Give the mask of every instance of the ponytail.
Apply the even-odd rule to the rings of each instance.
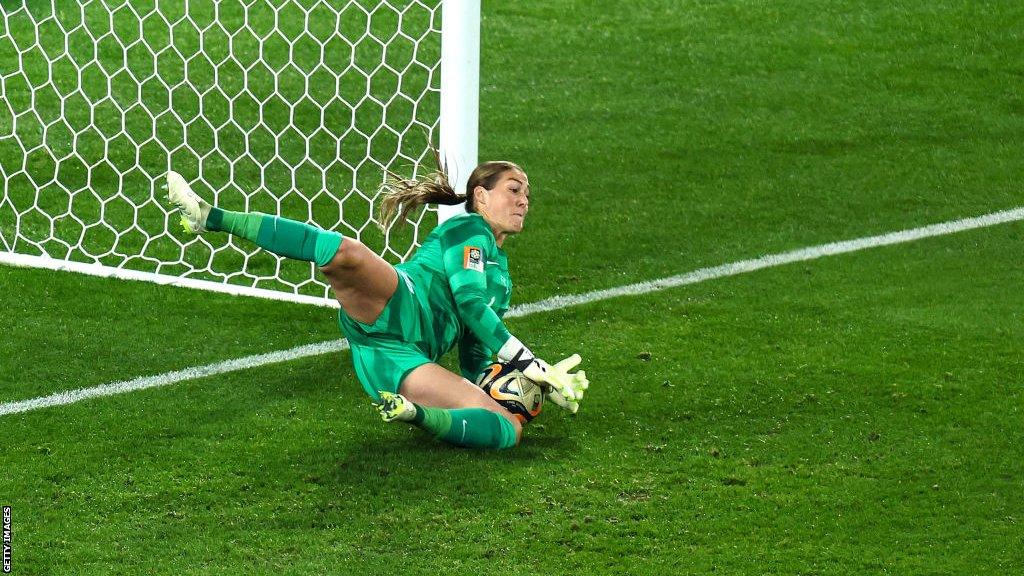
[[[421,206],[432,204],[455,205],[464,203],[466,198],[457,194],[448,182],[448,176],[441,168],[419,180],[403,178],[389,171],[388,176],[379,191],[380,201],[378,220],[380,227],[385,231],[397,221],[402,221],[414,210]]]

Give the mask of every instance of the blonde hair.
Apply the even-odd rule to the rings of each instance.
[[[501,174],[510,170],[523,171],[517,164],[506,161],[493,161],[485,162],[477,166],[470,175],[464,193],[460,195],[453,188],[449,182],[446,170],[435,151],[438,169],[426,175],[419,180],[401,177],[390,171],[386,172],[388,176],[378,191],[381,199],[378,216],[378,224],[385,231],[397,221],[404,221],[411,212],[422,206],[433,204],[454,205],[465,203],[466,212],[476,212],[475,198],[472,192],[479,185],[489,190],[493,188]]]

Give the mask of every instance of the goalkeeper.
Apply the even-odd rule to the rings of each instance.
[[[545,388],[548,399],[575,414],[588,382],[583,371],[569,373],[580,361],[578,354],[551,366],[539,358],[508,331],[501,319],[509,307],[512,286],[502,245],[508,236],[521,232],[529,206],[529,181],[523,170],[511,162],[483,162],[470,175],[464,196],[455,192],[442,169],[421,181],[390,178],[383,185],[380,221],[385,227],[423,204],[465,204],[465,212],[437,226],[409,260],[394,267],[357,240],[296,221],[259,213],[232,212],[211,206],[194,193],[181,175],[171,171],[168,176],[168,198],[180,210],[186,233],[221,231],[240,236],[280,256],[315,262],[328,281],[340,305],[338,324],[350,343],[355,372],[385,421],[408,421],[448,443],[475,448],[509,448],[520,442],[522,424],[472,382],[496,354],[499,361],[517,361],[525,375]],[[461,376],[441,367],[437,361],[458,344]]]

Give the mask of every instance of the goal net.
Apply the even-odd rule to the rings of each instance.
[[[244,0],[239,2],[183,0],[99,0],[69,1],[0,3],[0,262],[67,270],[319,303],[330,294],[310,263],[285,260],[225,235],[194,238],[183,235],[165,200],[164,179],[169,168],[182,173],[199,193],[225,209],[266,212],[313,223],[359,239],[393,262],[408,256],[436,219],[425,213],[385,236],[376,225],[374,195],[387,170],[409,175],[434,166],[429,144],[440,139],[442,23],[441,1]]]

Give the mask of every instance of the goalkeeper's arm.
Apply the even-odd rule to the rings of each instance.
[[[578,410],[578,404],[589,384],[583,371],[570,374],[570,370],[580,363],[580,355],[574,355],[554,365],[550,365],[537,357],[518,339],[510,334],[496,313],[485,305],[478,289],[464,285],[456,293],[456,300],[462,317],[482,349],[486,349],[489,341],[498,351],[498,359],[503,362],[516,361],[526,377],[542,385],[547,391],[547,397],[560,406],[574,413]],[[476,359],[472,348],[466,350],[469,356],[464,356],[463,347],[460,345],[460,363],[464,377],[468,368],[476,370],[471,365]]]
[[[485,298],[487,283],[482,263],[465,257],[469,250],[485,251],[493,246],[493,236],[488,236],[484,230],[476,233],[467,229],[468,234],[449,244],[443,240],[443,260],[447,279],[461,319],[485,349],[498,350],[498,359],[504,363],[515,359],[521,363],[524,375],[545,387],[548,392],[548,398],[557,404],[575,413],[578,408],[578,402],[589,384],[583,371],[569,375],[568,371],[580,362],[578,354],[552,366],[537,357],[509,332],[496,312],[488,306]]]

